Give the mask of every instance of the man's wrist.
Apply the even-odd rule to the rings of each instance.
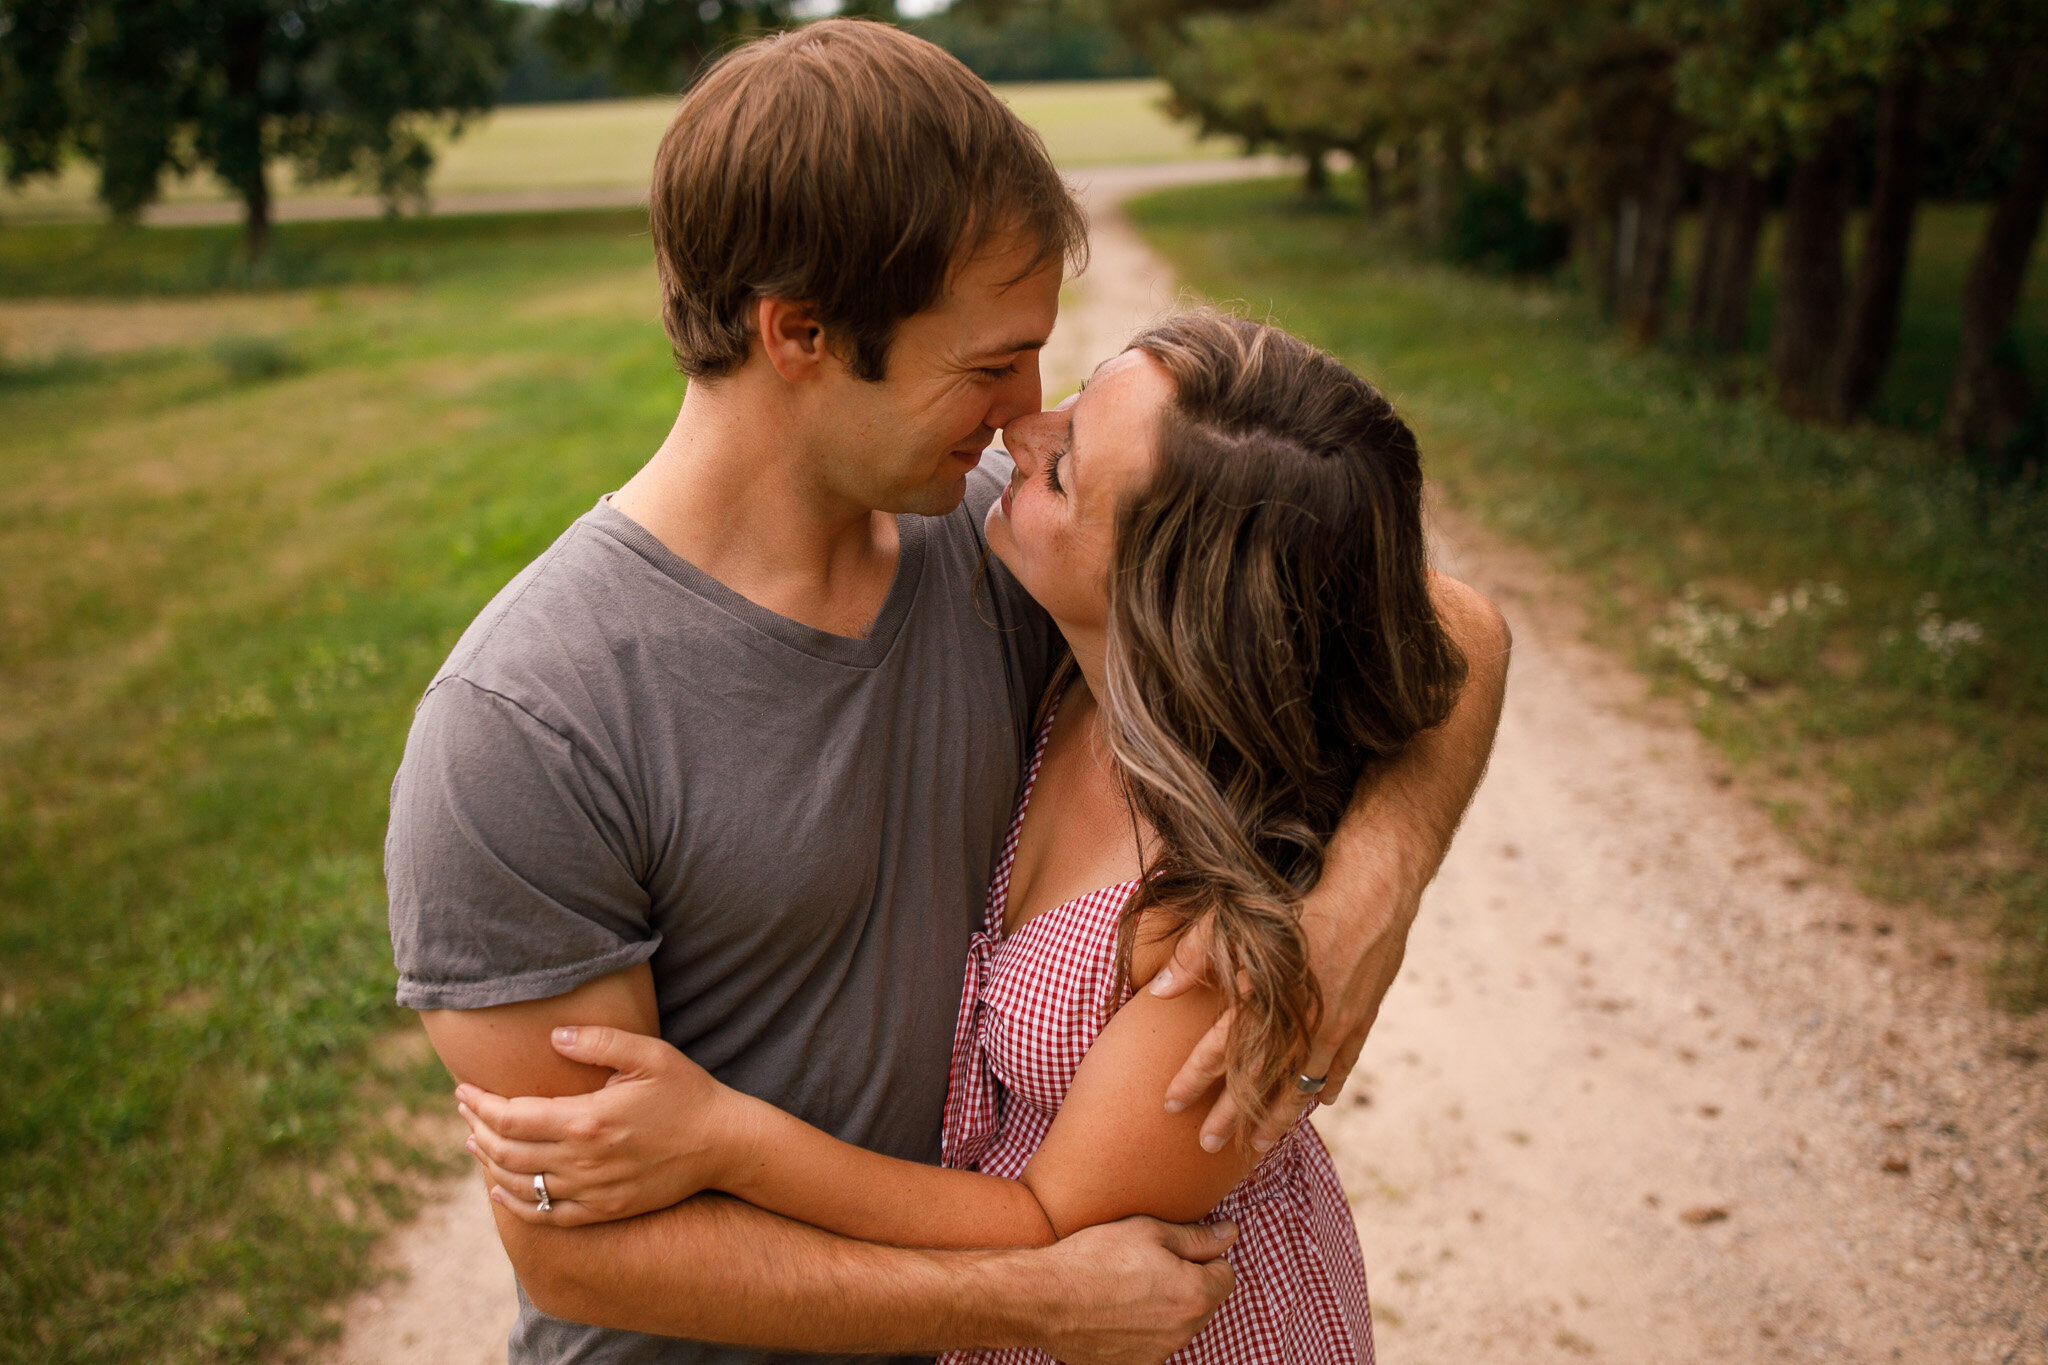
[[[1043,1248],[995,1250],[962,1258],[957,1267],[963,1276],[962,1293],[988,1340],[974,1343],[986,1349],[1012,1349],[1047,1350],[1058,1335],[1057,1329],[1076,1296],[1064,1283],[1059,1259]]]
[[[710,1129],[722,1135],[716,1146],[710,1181],[705,1186],[742,1198],[748,1198],[764,1171],[765,1153],[769,1148],[764,1128],[778,1112],[754,1097],[720,1084],[715,1096],[715,1107],[723,1112],[713,1117]]]

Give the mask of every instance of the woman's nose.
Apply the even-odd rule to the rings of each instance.
[[[1056,409],[1019,416],[1004,429],[1005,445],[1020,471],[1029,476],[1034,473],[1063,414]]]

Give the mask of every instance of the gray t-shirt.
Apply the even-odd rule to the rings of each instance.
[[[643,528],[601,501],[500,592],[465,633],[420,703],[393,788],[386,860],[399,1003],[416,1009],[477,1008],[553,996],[645,960],[651,962],[664,1037],[722,1080],[860,1146],[907,1159],[935,1162],[966,950],[1015,798],[1029,714],[1047,673],[1052,627],[998,562],[985,561],[981,521],[1011,469],[994,451],[969,478],[965,504],[945,518],[899,517],[900,561],[886,602],[865,639],[837,637],[765,611],[677,557]],[[758,1363],[760,1353],[592,1328],[539,1315],[522,1296],[511,1362]]]

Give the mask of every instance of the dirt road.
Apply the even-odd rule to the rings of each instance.
[[[2048,1020],[2013,1021],[1983,1006],[1971,946],[1918,914],[1876,907],[1810,864],[1733,789],[1689,726],[1617,661],[1583,643],[1572,585],[1455,515],[1437,516],[1440,563],[1499,602],[1516,634],[1512,686],[1492,769],[1423,913],[1352,1092],[1319,1119],[1350,1191],[1372,1282],[1382,1359],[1390,1365],[1517,1365],[1553,1361],[2048,1361]],[[511,1281],[477,1191],[466,1179],[389,1246],[409,1277],[351,1303],[332,1365],[501,1360]],[[1175,297],[1170,275],[1113,209],[1122,194],[1190,173],[1186,167],[1092,175],[1093,263],[1047,357],[1050,390],[1061,391]]]

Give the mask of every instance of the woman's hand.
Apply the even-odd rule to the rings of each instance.
[[[491,1199],[527,1222],[571,1227],[620,1219],[668,1207],[719,1183],[730,1166],[745,1155],[748,1146],[741,1099],[665,1041],[606,1027],[556,1028],[551,1035],[555,1049],[570,1060],[610,1069],[615,1073],[600,1091],[561,1098],[505,1098],[466,1084],[458,1088],[459,1111],[472,1130],[468,1146],[492,1179]],[[543,1175],[552,1208],[543,1214],[538,1207],[534,1176]]]

